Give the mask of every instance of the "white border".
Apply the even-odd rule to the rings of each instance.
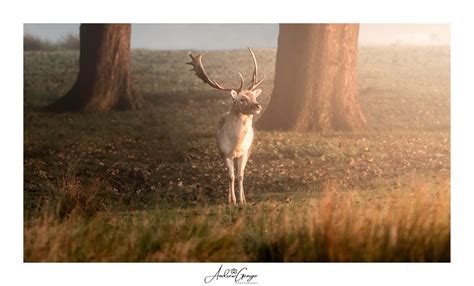
[[[226,4],[222,1],[141,1],[63,1],[43,0],[4,3],[1,14],[2,23],[1,27],[2,45],[0,76],[2,80],[2,125],[1,172],[2,178],[1,221],[2,231],[0,247],[1,267],[0,284],[5,285],[165,285],[200,285],[204,276],[215,270],[219,264],[199,263],[125,264],[120,263],[104,264],[89,263],[85,264],[22,264],[23,223],[22,218],[23,165],[22,148],[23,144],[22,45],[23,23],[79,22],[188,23],[198,22],[203,23],[237,22],[249,23],[282,22],[352,22],[377,23],[451,23],[452,49],[452,255],[452,263],[410,264],[389,263],[385,264],[299,264],[248,263],[231,265],[245,265],[259,275],[259,285],[287,284],[322,285],[445,285],[455,283],[470,284],[474,281],[468,270],[473,256],[473,241],[472,221],[474,208],[469,205],[473,202],[472,164],[467,165],[473,158],[472,122],[473,92],[472,84],[474,75],[472,71],[474,46],[472,39],[472,11],[467,4],[458,4],[454,1],[330,1],[306,3],[299,0],[293,0],[283,5],[276,5],[274,1],[260,1],[238,0]]]

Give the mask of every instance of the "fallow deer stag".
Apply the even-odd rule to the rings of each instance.
[[[217,136],[217,143],[228,173],[228,200],[229,204],[236,204],[236,200],[234,188],[235,175],[234,174],[234,163],[237,162],[237,168],[239,188],[239,200],[241,205],[246,203],[243,185],[245,167],[250,155],[250,150],[254,137],[254,133],[252,125],[253,115],[260,113],[262,109],[261,105],[256,100],[263,90],[256,88],[264,81],[264,76],[257,82],[257,61],[252,50],[249,48],[253,60],[254,66],[252,81],[247,87],[244,87],[245,83],[242,75],[238,73],[240,80],[240,87],[236,88],[229,88],[223,86],[209,76],[206,72],[202,64],[202,53],[195,56],[189,54],[192,60],[189,64],[193,66],[192,71],[194,71],[196,76],[205,83],[216,89],[224,91],[229,91],[233,101],[231,109],[218,123]]]

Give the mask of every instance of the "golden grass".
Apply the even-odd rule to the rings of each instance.
[[[449,181],[430,184],[415,184],[403,190],[341,190],[333,184],[327,184],[321,191],[314,191],[314,195],[289,202],[267,202],[241,208],[230,206],[218,205],[202,208],[181,209],[160,207],[153,211],[143,212],[114,213],[103,211],[91,217],[83,215],[79,212],[71,212],[66,219],[59,219],[51,212],[27,221],[24,234],[25,261],[450,261],[450,200]]]
[[[307,208],[302,211],[286,210],[280,215],[281,219],[271,219],[269,224],[262,233],[261,244],[256,260],[287,261],[449,261],[450,226],[449,188],[447,184],[440,189],[434,190],[426,185],[415,186],[413,189],[405,191],[391,191],[380,196],[371,198],[357,191],[340,192],[334,187],[327,188],[320,198],[309,200]]]

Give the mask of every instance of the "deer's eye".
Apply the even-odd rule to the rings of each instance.
[[[246,101],[245,97],[244,99],[243,97],[240,101],[242,102],[240,103],[245,103]]]

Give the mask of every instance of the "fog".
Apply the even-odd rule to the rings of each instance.
[[[161,49],[201,49],[205,50],[224,49],[237,49],[249,46],[261,48],[271,48],[277,46],[278,30],[278,24],[132,24],[132,48]],[[450,24],[361,24],[359,39],[359,45],[381,45],[402,44],[425,45],[450,45]],[[77,35],[79,31],[79,24],[24,24],[24,34],[33,35],[46,40],[56,41],[70,34]]]

